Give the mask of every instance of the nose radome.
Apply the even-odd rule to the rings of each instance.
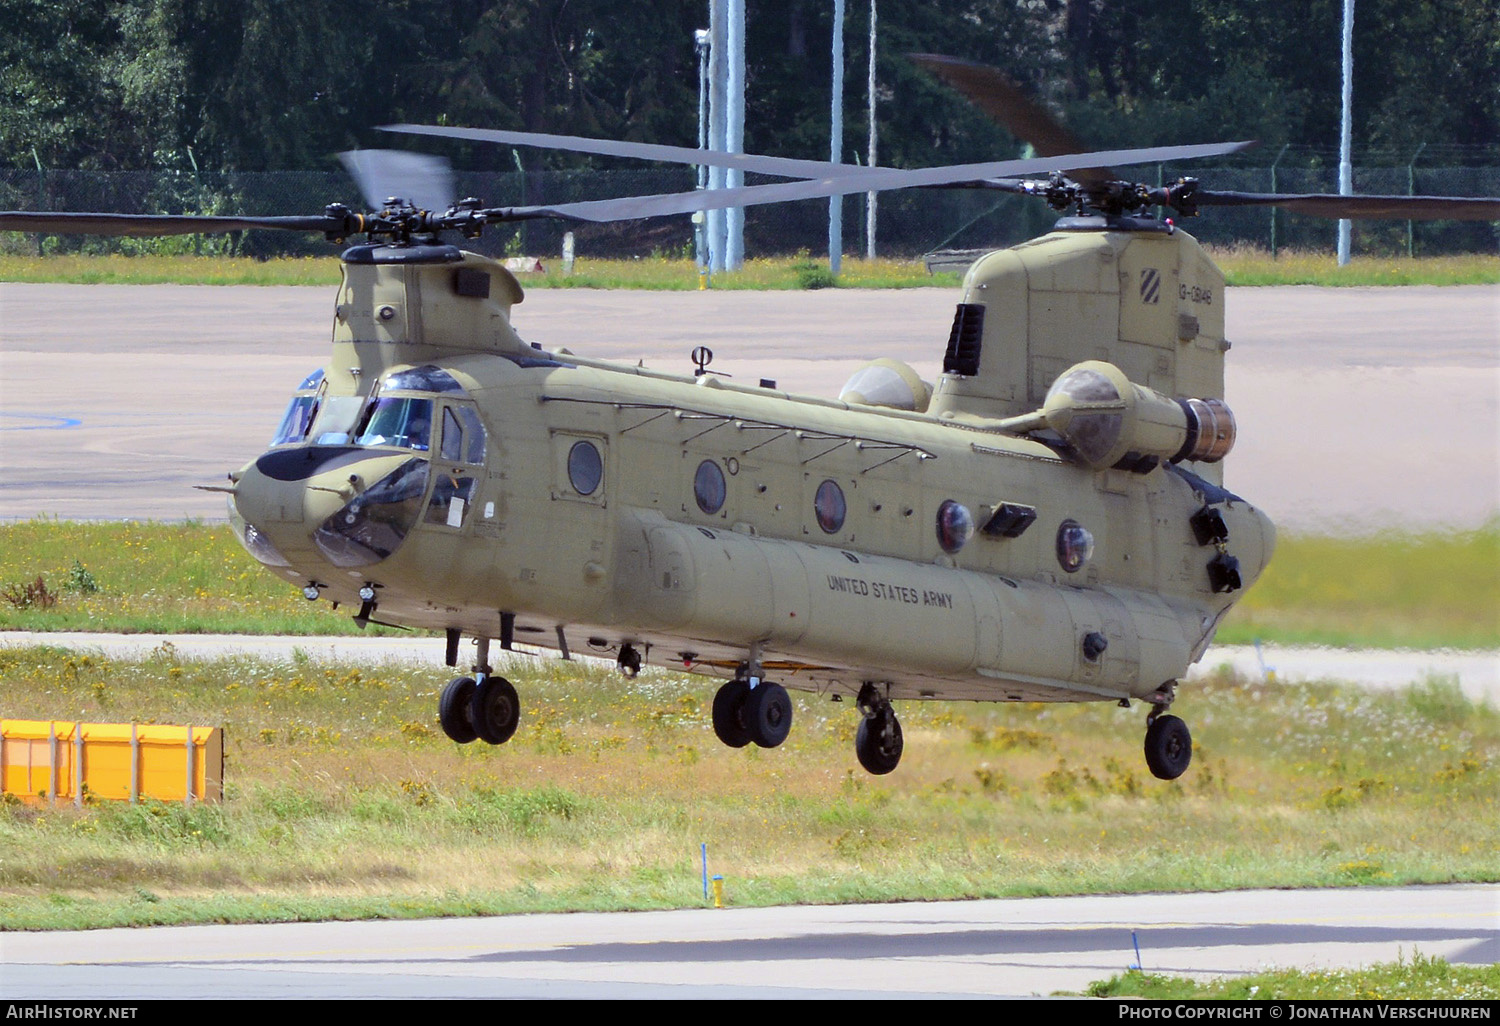
[[[254,527],[293,566],[314,574],[328,564],[313,542],[313,532],[357,495],[411,457],[407,455],[372,455],[366,451],[331,453],[322,459],[270,459],[284,454],[272,452],[241,469],[233,497],[235,512],[245,523]]]

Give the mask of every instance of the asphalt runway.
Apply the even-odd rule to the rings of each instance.
[[[0,520],[50,515],[68,518],[221,518],[224,497],[191,486],[216,483],[263,450],[294,386],[326,357],[335,289],[323,287],[43,285],[0,284]],[[1500,286],[1337,289],[1302,287],[1229,289],[1227,396],[1240,424],[1239,444],[1226,462],[1227,485],[1265,509],[1284,528],[1351,532],[1388,527],[1473,527],[1500,513]],[[700,343],[715,350],[714,368],[750,381],[769,376],[790,390],[833,396],[856,366],[882,355],[906,360],[931,380],[938,372],[958,290],[933,288],[896,291],[733,292],[673,293],[538,289],[513,311],[522,337],[550,346],[690,373],[689,351]]]
[[[1075,992],[1137,964],[1147,972],[1208,978],[1256,972],[1275,965],[1338,969],[1423,955],[1476,966],[1500,961],[1500,886],[1459,886],[1139,895],[601,914],[579,913],[436,920],[212,926],[0,934],[0,998],[71,1001],[203,998],[327,998],[820,999],[1021,997]]]

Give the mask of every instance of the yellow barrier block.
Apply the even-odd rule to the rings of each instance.
[[[223,733],[219,727],[149,724],[99,724],[70,721],[0,719],[0,790],[33,802],[70,800],[81,806],[85,793],[93,798],[136,801],[140,796],[169,801],[221,801],[223,772]]]

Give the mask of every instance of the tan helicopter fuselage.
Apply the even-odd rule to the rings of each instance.
[[[629,643],[650,661],[730,677],[751,658],[787,687],[855,695],[865,681],[888,685],[888,696],[1032,701],[1146,698],[1178,679],[1204,651],[1221,617],[1270,559],[1275,532],[1262,512],[1222,489],[1217,464],[1178,460],[1171,427],[1139,427],[1143,440],[1166,430],[1167,444],[1096,467],[1038,416],[1060,374],[1089,360],[1111,363],[1173,418],[1182,399],[1219,400],[1223,393],[1223,277],[1182,232],[1062,231],[982,259],[969,272],[941,380],[906,409],[736,385],[707,373],[693,378],[531,348],[512,329],[510,311],[523,295],[513,276],[491,260],[445,247],[359,248],[347,254],[329,364],[302,400],[310,424],[237,473],[230,514],[248,549],[286,579],[379,620],[606,657]],[[395,415],[432,415],[424,434],[360,436],[360,424]]]

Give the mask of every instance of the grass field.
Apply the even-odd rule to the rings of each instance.
[[[1500,997],[1500,964],[1488,966],[1454,966],[1439,958],[1426,958],[1418,952],[1392,963],[1383,963],[1356,970],[1290,970],[1249,974],[1202,984],[1183,978],[1134,972],[1096,983],[1087,993],[1095,997],[1138,997],[1156,1000],[1400,1000],[1493,1001]]]
[[[226,526],[194,523],[88,523],[37,520],[0,526],[0,630],[67,630],[176,633],[336,634],[357,632],[348,616],[333,613],[326,603],[309,604],[296,589],[265,572],[237,545]],[[1282,537],[1269,569],[1229,617],[1217,636],[1226,643],[1268,642],[1385,648],[1500,648],[1500,522],[1478,531],[1411,535],[1386,534],[1360,538]]]
[[[340,277],[337,256],[259,261],[242,258],[179,256],[84,256],[71,254],[42,256],[0,253],[0,281],[135,284],[337,285]],[[1268,252],[1252,248],[1210,250],[1232,285],[1290,285],[1356,286],[1484,284],[1500,282],[1500,256],[1486,254],[1423,258],[1356,257],[1340,268],[1331,253],[1284,251],[1273,259]],[[920,261],[845,259],[841,276],[830,277],[824,257],[802,256],[748,260],[743,270],[713,276],[713,289],[756,289],[957,287],[961,276],[951,273],[929,274]],[[547,273],[520,275],[526,288],[604,288],[687,290],[700,288],[699,273],[691,259],[599,260],[579,258],[571,275],[562,274],[560,261],[543,260]]]
[[[327,665],[311,660],[194,662],[165,647],[142,661],[120,661],[44,648],[0,650],[7,716],[221,724],[226,736],[226,801],[214,806],[102,803],[81,810],[0,804],[0,928],[60,928],[188,922],[427,916],[533,911],[675,908],[702,904],[698,849],[704,843],[734,905],[1500,880],[1500,838],[1494,830],[1500,793],[1500,714],[1440,680],[1394,694],[1333,685],[1268,685],[1219,674],[1186,690],[1175,706],[1195,734],[1194,765],[1178,782],[1155,781],[1142,764],[1142,707],[903,703],[906,755],[896,773],[875,779],[858,768],[851,747],[858,716],[851,706],[796,694],[793,734],[778,750],[728,750],[714,739],[708,716],[714,682],[651,671],[630,682],[594,665],[522,661],[504,669],[523,696],[523,724],[508,746],[453,746],[434,723],[441,673],[422,668]]]

